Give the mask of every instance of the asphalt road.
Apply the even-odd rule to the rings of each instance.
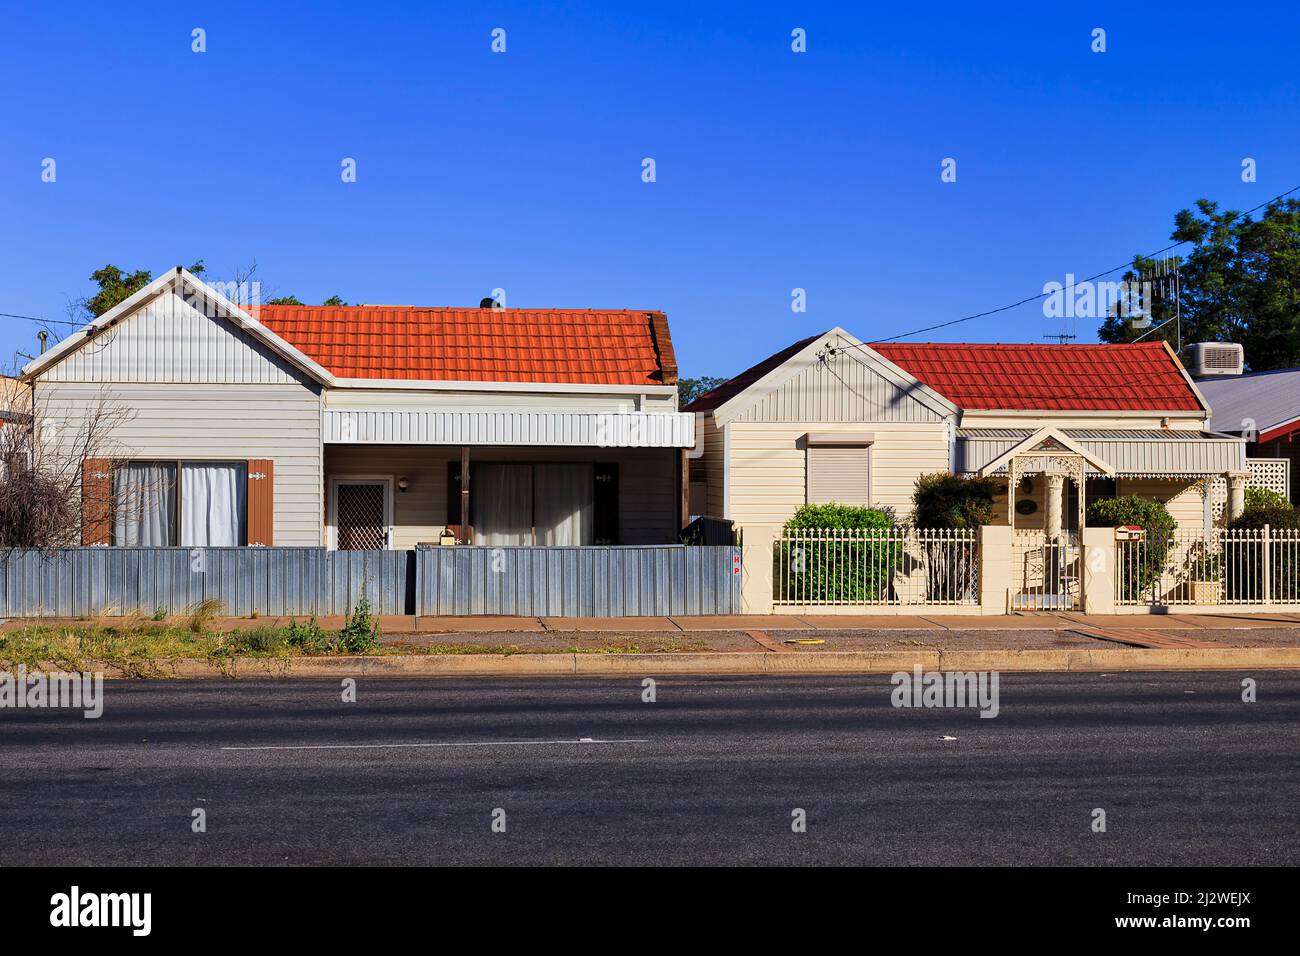
[[[1300,864],[1300,674],[1257,674],[1259,702],[1242,703],[1239,673],[1201,674],[1001,675],[1000,716],[981,720],[973,710],[902,710],[890,706],[888,678],[669,678],[658,681],[656,703],[642,703],[641,679],[455,680],[361,680],[356,703],[343,703],[338,683],[321,681],[112,682],[107,685],[104,716],[96,721],[59,711],[0,710],[0,864],[719,864]],[[1093,808],[1106,810],[1106,833],[1092,833]],[[806,811],[807,832],[791,832],[794,809]],[[195,808],[206,811],[206,833],[191,831]],[[505,833],[492,832],[496,808],[505,811]]]

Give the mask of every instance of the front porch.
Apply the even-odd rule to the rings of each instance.
[[[1198,431],[1153,430],[979,428],[958,429],[954,470],[1002,480],[1003,488],[995,523],[1022,532],[1040,531],[1051,542],[1079,536],[1085,528],[1088,506],[1097,499],[1133,495],[1164,503],[1179,527],[1209,532],[1240,514],[1244,507],[1244,493],[1251,476],[1240,440]]]
[[[327,547],[347,550],[412,549],[420,545],[473,545],[499,547],[658,545],[675,543],[686,522],[686,450],[694,444],[694,416],[671,412],[595,412],[571,410],[528,411],[427,408],[401,411],[360,407],[327,409],[323,428],[324,540]]]
[[[674,448],[631,448],[471,446],[456,447],[383,444],[328,445],[324,448],[325,538],[328,548],[345,550],[400,549],[451,543],[500,547],[529,546],[653,545],[675,543],[684,524],[682,510],[681,451]]]

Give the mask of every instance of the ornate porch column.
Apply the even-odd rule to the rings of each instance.
[[[1065,475],[1057,472],[1050,472],[1046,475],[1047,483],[1047,493],[1045,523],[1047,537],[1051,542],[1059,539],[1062,535],[1063,496]]]
[[[1228,511],[1229,521],[1238,517],[1245,511],[1245,492],[1246,482],[1250,475],[1248,471],[1227,472],[1228,494]]]

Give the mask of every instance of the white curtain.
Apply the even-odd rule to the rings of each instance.
[[[172,546],[176,544],[175,523],[175,465],[133,461],[119,466],[114,473],[114,514],[113,541],[115,545],[131,547],[144,546]]]
[[[532,466],[512,463],[477,463],[472,471],[470,493],[475,544],[494,546],[527,545],[532,543]]]
[[[246,464],[241,462],[186,463],[182,466],[181,541],[182,546],[213,547],[242,545],[244,537],[247,479]]]
[[[536,468],[536,509],[537,543],[541,545],[591,545],[594,541],[594,464],[538,464]]]

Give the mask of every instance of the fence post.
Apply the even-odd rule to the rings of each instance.
[[[1261,548],[1262,604],[1266,606],[1272,603],[1271,558],[1270,526],[1266,523],[1262,529]]]
[[[1012,563],[1012,529],[1008,526],[985,525],[978,528],[979,598],[982,614],[1005,614],[1008,610]]]
[[[1082,535],[1081,611],[1090,614],[1115,614],[1117,601],[1116,586],[1119,542],[1115,538],[1114,528],[1084,527]]]
[[[743,578],[741,598],[743,614],[770,614],[773,610],[773,569],[774,549],[781,531],[781,525],[745,525],[742,530],[742,556]]]

